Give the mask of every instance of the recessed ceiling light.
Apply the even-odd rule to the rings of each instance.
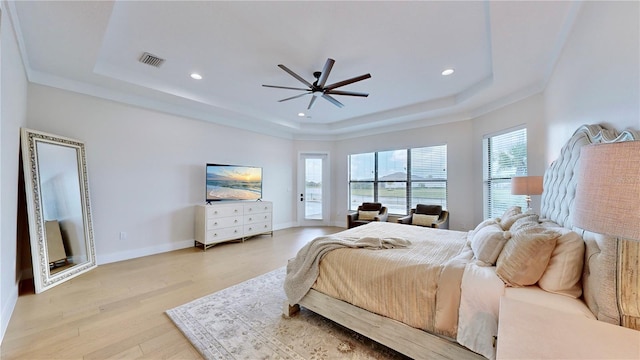
[[[194,73],[190,74],[190,76],[192,79],[198,80],[201,80],[202,78],[203,77],[199,74],[198,73]]]
[[[298,114],[299,117],[304,117],[305,115],[305,113],[301,112],[299,113]]]
[[[441,74],[444,76],[447,76],[453,74],[455,70],[453,68],[450,68],[443,70]]]

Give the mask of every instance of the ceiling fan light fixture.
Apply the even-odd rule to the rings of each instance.
[[[304,117],[305,115],[305,113],[301,112],[297,114],[299,117]]]
[[[452,74],[456,71],[452,68],[448,68],[444,70],[443,70],[441,74],[444,76],[447,76]]]
[[[322,71],[315,71],[313,74],[315,80],[312,84],[281,63],[277,66],[296,79],[300,82],[307,86],[307,88],[294,87],[274,85],[270,85],[262,84],[263,87],[304,91],[303,93],[280,100],[278,102],[286,101],[302,97],[308,95],[312,95],[307,110],[311,109],[317,98],[322,97],[334,105],[340,108],[345,106],[331,95],[341,95],[361,97],[368,97],[368,93],[338,90],[338,88],[372,77],[369,73],[334,83],[329,85],[325,85],[335,61],[329,57],[324,66]],[[305,116],[299,114],[300,117]]]
[[[197,80],[201,80],[203,78],[200,74],[196,73],[191,73],[190,76],[193,79]]]

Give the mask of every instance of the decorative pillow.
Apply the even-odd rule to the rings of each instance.
[[[541,226],[535,226],[513,233],[511,238],[504,247],[497,260],[496,274],[509,286],[518,287],[536,284],[542,276],[546,268],[556,244],[559,233],[553,231],[547,230]]]
[[[468,233],[467,240],[470,244],[471,240],[472,242],[474,237],[478,232],[479,230],[487,226],[494,224],[498,224],[499,222],[499,218],[492,219],[490,218],[491,219],[486,219],[484,220],[475,227],[474,230],[470,230]]]
[[[509,230],[513,233],[527,228],[539,225],[539,215],[531,213],[526,213],[525,216],[518,218],[511,226]]]
[[[379,211],[369,211],[359,210],[358,213],[358,220],[374,220],[376,216],[380,215],[379,214]]]
[[[521,207],[519,206],[513,206],[508,208],[500,219],[500,225],[504,231],[510,230],[511,225],[518,219],[525,216],[525,214],[522,214]]]
[[[495,219],[488,218],[490,219],[486,219],[477,225],[473,231],[474,235],[478,233],[478,231],[487,226],[495,224],[498,224],[498,221]]]
[[[576,298],[580,297],[582,293],[582,286],[581,281],[584,259],[585,246],[584,241],[577,233],[568,229],[560,227],[556,224],[552,224],[557,227],[552,229],[562,234],[558,238],[555,248],[551,255],[549,263],[538,284],[543,290]],[[545,228],[553,227],[546,223],[542,223]]]
[[[418,225],[431,227],[431,225],[437,221],[439,217],[438,215],[413,214],[412,217],[412,224],[414,225]]]
[[[504,246],[511,237],[511,233],[507,231],[503,231],[499,224],[493,223],[480,229],[473,237],[471,241],[471,245],[475,258],[481,262],[479,265],[488,266],[493,266],[498,258]]]

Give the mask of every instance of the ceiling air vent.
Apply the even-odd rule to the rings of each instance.
[[[142,55],[139,59],[140,62],[149,65],[156,67],[159,67],[164,63],[165,59],[163,59],[149,53],[146,52],[142,54]]]

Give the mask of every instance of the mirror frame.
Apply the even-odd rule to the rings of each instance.
[[[48,289],[97,267],[91,215],[87,168],[86,163],[85,147],[82,141],[24,128],[21,128],[22,157],[30,239],[35,290],[36,294]],[[72,148],[76,150],[77,166],[79,178],[80,195],[84,232],[84,242],[87,254],[87,261],[74,265],[67,269],[51,274],[49,266],[44,220],[42,211],[43,207],[40,184],[39,159],[37,148],[39,142]]]

